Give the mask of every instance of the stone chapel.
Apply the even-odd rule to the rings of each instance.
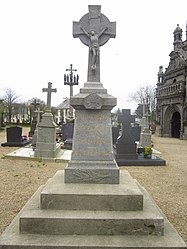
[[[160,124],[159,135],[165,137],[171,137],[183,139],[187,139],[187,25],[186,28],[186,39],[184,42],[182,39],[182,30],[178,24],[173,33],[174,35],[174,40],[173,44],[174,46],[173,51],[169,54],[170,60],[168,67],[164,71],[162,66],[159,67],[157,86],[156,90],[157,110],[157,122]]]

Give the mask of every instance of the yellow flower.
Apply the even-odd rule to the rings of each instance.
[[[144,153],[144,155],[151,155],[152,153],[152,147],[150,146],[145,146]]]

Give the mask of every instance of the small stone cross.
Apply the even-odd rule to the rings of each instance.
[[[47,110],[50,110],[51,108],[51,93],[53,92],[57,92],[57,91],[56,87],[55,89],[52,89],[52,83],[50,82],[48,82],[48,88],[43,88],[42,90],[43,92],[47,92]]]
[[[38,108],[35,112],[37,115],[37,126],[39,124],[40,120],[40,116],[43,112],[44,111],[40,111],[40,106],[38,106]]]
[[[88,13],[81,18],[79,22],[73,22],[73,37],[79,37],[82,42],[89,47],[88,70],[88,77],[87,81],[90,82],[100,82],[100,46],[104,45],[110,38],[115,38],[116,34],[116,22],[110,22],[106,16],[102,14],[101,13],[101,6],[99,5],[90,5],[88,6],[89,10],[89,13]]]
[[[34,109],[34,111],[37,110],[37,107],[39,104],[35,98],[34,101],[30,104],[33,105]]]

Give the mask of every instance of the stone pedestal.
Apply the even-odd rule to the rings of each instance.
[[[59,152],[61,148],[60,147],[60,143],[59,145],[56,141],[56,129],[57,125],[55,123],[53,119],[52,113],[49,111],[45,111],[47,112],[42,115],[42,119],[41,121],[38,125],[37,130],[37,136],[36,147],[34,155],[34,157],[41,158],[55,158]]]
[[[140,146],[144,148],[146,146],[150,146],[151,144],[151,132],[147,126],[142,132],[140,136]]]
[[[32,147],[35,148],[36,146],[37,139],[38,133],[38,128],[37,126],[32,137]]]
[[[34,116],[31,124],[31,127],[29,133],[29,137],[32,137],[34,134],[37,124],[37,118],[35,117]]]
[[[143,131],[147,126],[147,118],[144,116],[143,116],[140,121],[141,131],[142,133]]]
[[[65,183],[106,183],[115,184],[119,183],[119,169],[114,159],[112,144],[111,110],[116,104],[116,99],[107,93],[107,91],[100,82],[86,82],[81,90],[80,88],[80,93],[71,98],[71,104],[76,111],[76,116],[75,120],[73,144],[72,152],[72,156],[70,161],[65,169]]]

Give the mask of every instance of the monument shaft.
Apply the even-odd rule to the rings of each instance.
[[[112,144],[111,110],[116,104],[116,98],[108,94],[107,91],[100,82],[100,46],[104,45],[111,37],[115,37],[115,23],[111,23],[100,11],[102,6],[98,5],[95,6],[89,5],[89,13],[82,17],[79,22],[73,22],[73,37],[79,37],[82,42],[89,47],[88,70],[88,76],[87,81],[84,85],[79,94],[73,96],[70,101],[71,105],[76,109],[76,116],[74,130],[74,134],[72,156],[65,170],[65,183],[88,183],[119,184],[119,169],[114,158]]]

